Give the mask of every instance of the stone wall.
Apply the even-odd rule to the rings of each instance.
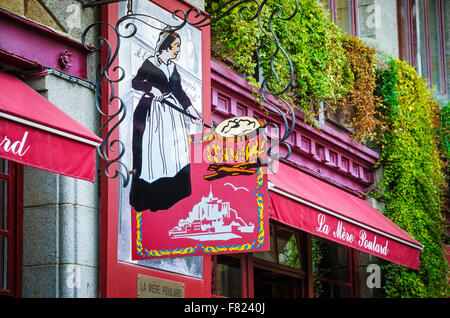
[[[99,206],[99,191],[98,176],[95,184],[90,182],[63,176],[42,170],[24,166],[23,191],[23,297],[98,297],[100,211]],[[28,84],[69,115],[92,131],[97,132],[99,119],[94,104],[94,93],[92,89],[63,79],[51,73],[45,77],[28,82]]]
[[[0,0],[0,7],[5,9],[13,13],[46,26],[74,40],[81,41],[81,36],[84,29],[98,19],[98,8],[83,8],[81,2],[76,0]]]

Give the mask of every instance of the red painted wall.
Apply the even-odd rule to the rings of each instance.
[[[148,268],[118,261],[117,254],[118,226],[118,178],[109,178],[102,172],[101,181],[101,221],[100,254],[100,297],[136,297],[137,291],[137,275],[141,274],[174,281],[183,282],[185,286],[185,297],[211,297],[211,258],[207,256],[203,257],[203,278],[199,279]],[[203,87],[203,118],[206,123],[210,122],[211,89],[210,76],[210,39],[209,28],[203,28],[202,39],[203,48],[202,57],[204,65],[202,77]],[[171,0],[153,0],[154,3],[171,12],[180,9],[185,11],[191,8],[189,4],[183,1]],[[114,25],[118,18],[118,7],[116,3],[102,7],[102,20]],[[102,90],[103,94],[102,103],[102,108],[105,113],[112,114],[117,110],[118,104],[115,100],[111,108],[106,97],[110,94],[110,84],[104,83]],[[105,25],[102,30],[102,35],[110,40],[114,48],[116,44],[115,33]],[[111,70],[121,62],[117,61],[111,66]],[[108,124],[109,129],[114,126],[115,120]],[[118,139],[117,130],[111,138]],[[105,161],[101,162],[103,172],[105,167]],[[107,53],[106,47],[103,56],[104,59]]]
[[[15,59],[23,63],[34,64],[56,69],[71,75],[86,79],[87,73],[87,54],[89,53],[80,43],[62,35],[48,28],[2,9],[0,9],[0,53],[7,54],[10,59]],[[60,56],[64,54],[71,56],[71,66],[67,68],[60,62]]]
[[[373,168],[379,157],[377,153],[361,145],[353,142],[349,137],[339,133],[323,124],[320,131],[302,123],[302,115],[298,113],[297,127],[289,142],[294,150],[289,162],[299,169],[354,194],[361,196],[364,189],[374,181]],[[118,179],[107,178],[102,172],[101,187],[101,230],[100,297],[136,297],[137,287],[137,275],[142,274],[185,283],[186,297],[211,297],[211,257],[204,257],[202,280],[125,263],[117,261],[117,239]],[[251,95],[250,87],[243,79],[218,63],[210,61],[210,41],[209,28],[203,31],[203,106],[205,123],[210,123],[212,118],[216,123],[233,116],[246,115],[261,119],[278,121],[278,118],[267,118],[259,109]],[[152,2],[170,11],[178,9],[187,10],[191,5],[181,0],[156,0]],[[114,25],[118,18],[117,5],[103,6],[102,16],[104,20]],[[102,108],[106,113],[111,114],[117,109],[117,101],[112,108],[104,98]],[[116,38],[111,29],[105,26],[102,34],[112,41]],[[108,96],[111,88],[105,84],[102,91]],[[112,127],[116,122],[110,122],[107,126]],[[112,68],[120,63],[116,61]],[[106,163],[102,162],[102,171]]]

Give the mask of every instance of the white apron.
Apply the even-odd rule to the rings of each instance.
[[[142,141],[142,168],[140,178],[150,183],[162,177],[173,177],[184,167],[190,163],[189,154],[189,147],[184,117],[181,113],[164,103],[153,100],[150,111],[147,118],[147,122]],[[164,98],[181,109],[183,109],[176,98],[172,95],[169,95]]]

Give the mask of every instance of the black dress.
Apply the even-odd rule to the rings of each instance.
[[[153,212],[168,209],[178,202],[191,194],[190,168],[189,157],[181,159],[182,164],[175,170],[172,169],[172,174],[154,179],[143,176],[149,174],[147,170],[152,169],[150,161],[148,169],[146,165],[148,160],[146,156],[156,156],[159,148],[155,146],[147,148],[147,140],[143,148],[143,139],[150,138],[150,140],[165,137],[165,141],[157,140],[160,148],[171,143],[172,139],[184,133],[187,137],[184,125],[184,117],[178,112],[154,100],[153,96],[150,92],[153,87],[157,88],[166,96],[171,94],[167,99],[185,110],[191,105],[191,101],[182,88],[180,75],[177,70],[175,64],[171,63],[167,65],[160,63],[154,57],[144,61],[132,83],[133,89],[145,92],[135,110],[133,116],[133,133],[132,138],[133,168],[135,172],[132,177],[130,196],[130,205],[138,212],[149,210]],[[172,117],[181,116],[181,118],[177,118],[179,124],[177,136],[166,136],[171,133],[168,129],[171,124],[160,122],[162,126],[167,126],[165,131],[154,122],[152,117],[161,117],[161,111],[156,112],[156,108],[164,109],[167,115],[169,110]],[[148,138],[144,134],[160,134],[164,132],[165,136],[156,137],[152,135]],[[172,150],[163,149],[162,152],[166,154]],[[175,140],[174,144],[185,142]],[[153,125],[150,132],[148,127]],[[187,144],[181,147],[189,147]]]

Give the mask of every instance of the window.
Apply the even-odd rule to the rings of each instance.
[[[304,265],[304,258],[301,254],[305,233],[289,229],[284,226],[277,225],[270,223],[270,251],[251,253],[212,256],[212,285],[211,289],[213,297],[253,297],[257,298],[261,297],[278,298],[297,298],[304,297],[305,274]]]
[[[254,293],[255,298],[263,297],[274,298],[301,298],[305,296],[305,248],[304,239],[305,233],[272,223],[270,227],[271,248],[270,251],[253,253],[254,265],[253,271]]]
[[[18,236],[16,223],[21,214],[19,209],[16,204],[19,200],[17,188],[18,175],[17,165],[0,158],[0,295],[14,296],[18,296],[20,288],[17,287],[19,283],[20,269],[18,255],[21,254],[16,252],[19,247],[17,243]]]
[[[443,9],[443,1],[439,0],[428,0],[420,3],[422,15],[424,23],[421,26],[421,34],[425,34],[425,54],[421,53],[422,59],[423,59],[422,64],[426,63],[422,69],[422,75],[430,80],[430,85],[434,85],[438,93],[446,95],[447,91],[446,82],[446,62],[444,34]]]
[[[351,24],[352,18],[351,1],[349,0],[335,0],[335,14],[336,24],[344,31],[348,33],[352,34],[352,22]]]
[[[8,185],[8,168],[7,161],[0,159],[0,227],[0,289],[3,293],[7,292],[8,288],[8,284],[9,268],[8,269],[9,255],[9,236],[8,225],[9,217],[8,200],[9,196]]]
[[[430,87],[434,85],[436,93],[447,95],[447,62],[445,42],[444,9],[444,1],[440,0],[425,0],[421,1],[411,0],[398,0],[399,39],[400,58],[409,62],[410,65],[415,66],[418,73],[422,76],[427,79]]]
[[[254,267],[254,298],[303,298],[303,282],[301,278],[276,271],[259,267]]]
[[[298,233],[277,225],[271,224],[270,229],[271,247],[271,251],[259,252],[253,253],[254,257],[261,260],[276,263],[282,266],[297,270],[303,269],[303,266],[301,265],[300,248],[299,238]]]
[[[448,79],[448,71],[450,68],[450,3],[448,2],[443,2],[442,5],[442,9],[441,14],[446,17],[442,20],[444,27],[444,33],[443,37],[445,41],[444,40],[443,50],[445,51],[444,62],[444,70],[447,74],[446,75],[447,87],[446,91],[448,95],[450,88],[450,82]]]
[[[212,295],[216,297],[230,297],[234,298],[243,296],[242,289],[242,273],[241,258],[227,255],[218,255],[212,257]]]
[[[326,9],[330,10],[332,20],[344,31],[350,34],[358,36],[358,0],[318,0],[319,4]]]
[[[415,1],[405,0],[399,0],[397,10],[398,25],[399,41],[399,57],[404,60],[408,61],[410,65],[416,65],[417,56],[418,52],[417,47],[418,44],[417,39],[417,21],[416,16],[417,11]]]
[[[378,297],[383,296],[382,288],[374,288],[370,284],[379,282],[378,275],[374,281],[374,271],[378,269],[377,264],[381,262],[372,255],[364,253],[331,241],[313,236],[303,231],[292,228],[272,220],[270,224],[270,251],[238,254],[218,255],[212,256],[212,285],[211,289],[213,297],[287,298],[302,298],[306,297],[327,298]],[[379,270],[382,285],[383,276]]]
[[[313,293],[315,298],[346,298],[353,297],[353,290],[352,253],[352,249],[324,240],[313,237],[311,238],[312,254],[312,265]]]

